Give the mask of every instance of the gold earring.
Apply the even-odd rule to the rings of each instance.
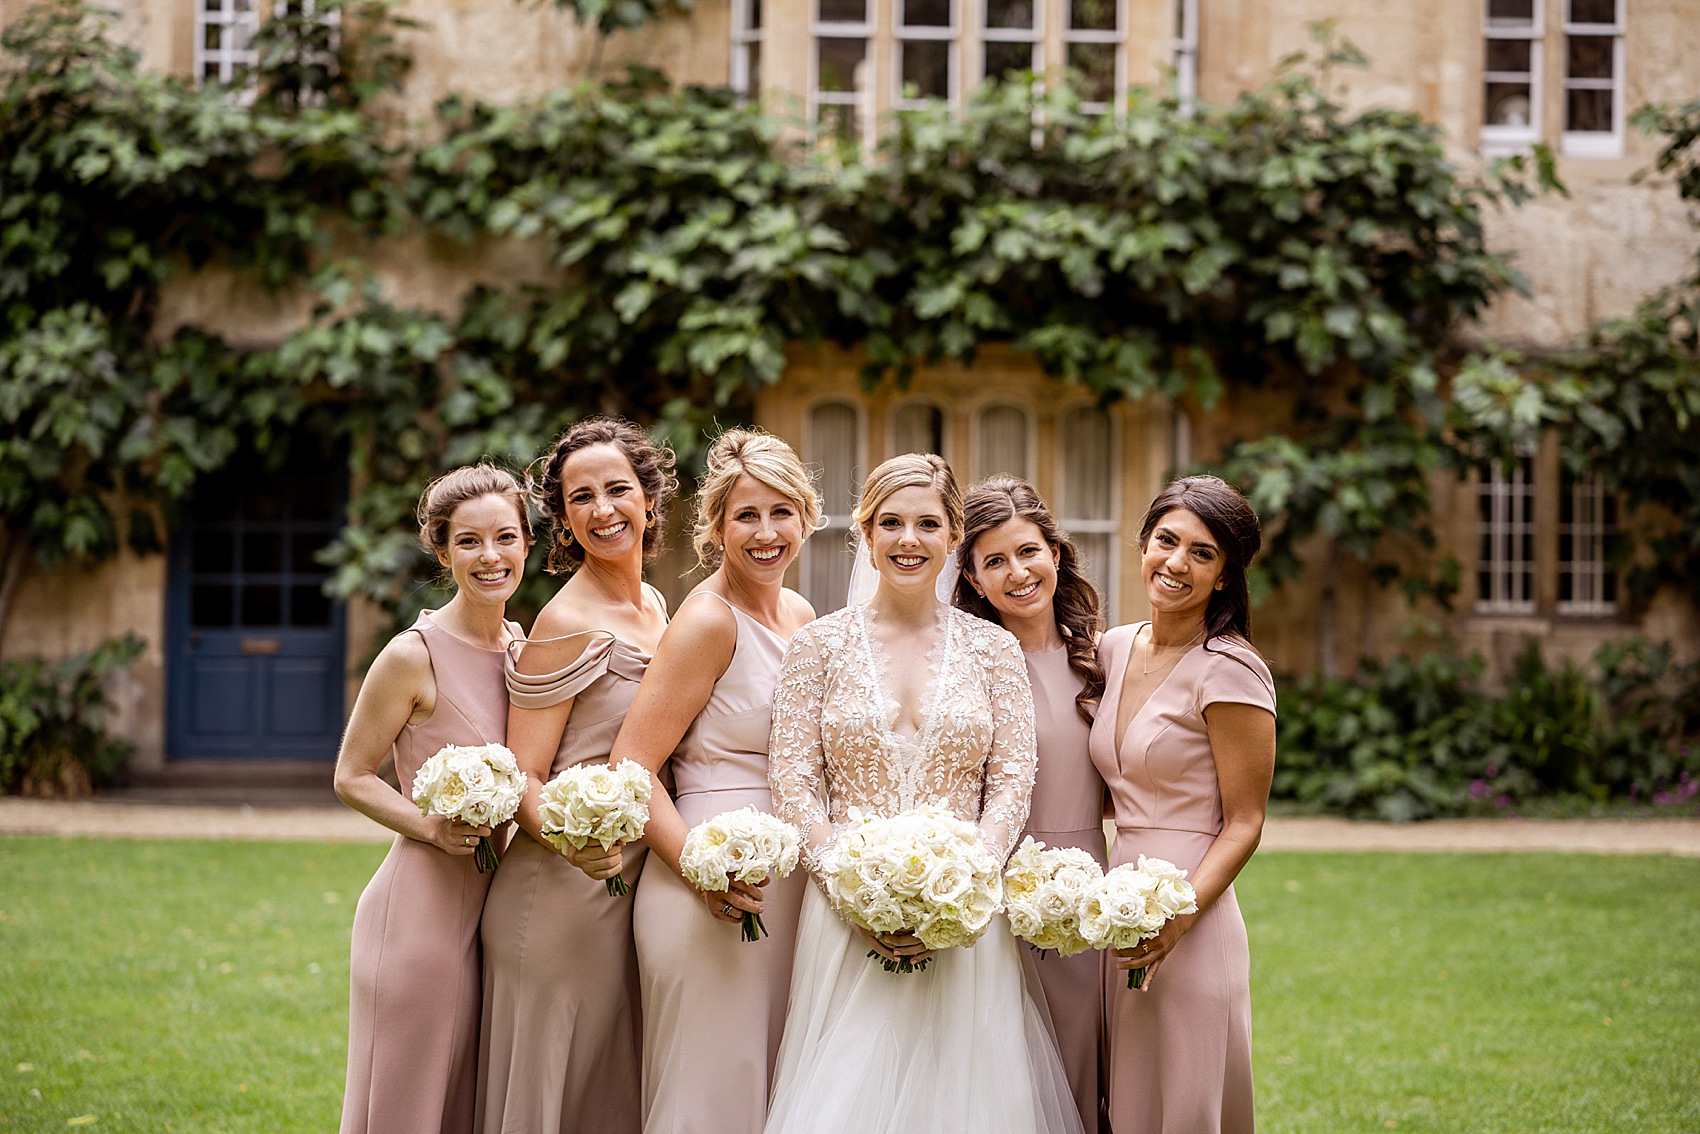
[[[646,510],[645,515],[646,521],[645,525],[646,529],[654,528],[656,524],[656,518],[653,510]]]
[[[563,548],[570,548],[576,541],[572,528],[568,525],[564,525],[563,530],[564,534],[561,540],[561,544]]]

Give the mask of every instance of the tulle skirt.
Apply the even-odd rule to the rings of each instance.
[[[767,1134],[1082,1134],[1081,1119],[1042,1012],[1025,992],[1016,943],[1001,916],[975,947],[940,951],[920,973],[886,973],[861,937],[835,914],[817,887],[811,885],[803,901],[784,1037],[780,1046]]]

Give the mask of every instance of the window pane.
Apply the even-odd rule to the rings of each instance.
[[[1533,41],[1518,39],[1488,39],[1486,43],[1486,69],[1490,71],[1503,72],[1529,73],[1531,69]]]
[[[818,0],[818,20],[822,22],[866,22],[868,15],[867,0]]]
[[[1010,406],[994,406],[981,412],[979,427],[979,451],[976,470],[976,479],[1003,473],[1027,479],[1027,418],[1020,410]]]
[[[1035,26],[1036,5],[1033,0],[986,0],[985,13],[985,26],[992,28],[1031,29]]]
[[[328,568],[316,559],[317,554],[331,542],[330,534],[302,532],[298,528],[291,538],[290,571],[303,574],[322,574],[327,572]]]
[[[220,584],[196,584],[191,589],[191,625],[197,627],[227,627],[233,625],[233,587]]]
[[[900,46],[903,98],[949,98],[949,66],[950,42],[927,40],[923,41],[901,41]]]
[[[1617,21],[1617,0],[1569,0],[1569,9],[1568,20],[1573,23],[1614,25]]]
[[[1485,124],[1492,126],[1525,127],[1531,126],[1532,116],[1531,86],[1527,84],[1488,83],[1486,91],[1486,107]]]
[[[194,532],[191,543],[191,555],[190,570],[194,573],[224,573],[234,569],[234,541],[229,531],[201,529]]]
[[[902,22],[904,26],[917,27],[949,27],[951,23],[951,0],[903,0],[902,9]]]
[[[1112,518],[1111,503],[1111,429],[1107,414],[1095,408],[1081,408],[1069,412],[1062,420],[1059,441],[1063,456],[1061,508],[1064,516],[1071,520],[1103,520]]]
[[[1497,26],[1531,24],[1534,18],[1534,0],[1487,0],[1487,21],[1490,26]]]
[[[1097,588],[1103,608],[1107,612],[1112,604],[1109,573],[1111,536],[1107,533],[1070,533],[1070,538],[1079,553],[1085,573]]]
[[[1070,0],[1070,27],[1077,30],[1094,30],[1113,31],[1118,29],[1118,9],[1117,0]]]
[[[820,486],[825,512],[829,515],[847,516],[853,510],[855,493],[860,486],[855,483],[859,443],[856,411],[848,405],[830,403],[813,408],[810,414],[809,445],[809,459],[823,470]]]
[[[250,573],[276,573],[283,571],[283,540],[280,533],[247,533],[242,540],[242,571]]]
[[[1101,43],[1073,43],[1068,45],[1067,64],[1078,76],[1079,89],[1082,97],[1089,102],[1107,103],[1116,98],[1116,45]]]
[[[992,42],[985,43],[985,76],[994,79],[1004,79],[1037,69],[1034,60],[1034,46],[1028,43]]]
[[[748,0],[748,28],[753,29],[761,29],[762,25],[762,9],[761,0]]]
[[[1613,92],[1609,90],[1568,90],[1566,94],[1567,116],[1566,129],[1572,132],[1588,132],[1611,133],[1613,129]]]
[[[293,586],[290,590],[290,625],[299,627],[316,626],[329,626],[332,622],[332,602],[322,591],[318,584]]]
[[[220,49],[222,41],[223,25],[210,23],[204,26],[204,47],[209,51],[216,51]]]
[[[923,403],[911,403],[900,407],[894,412],[893,421],[894,454],[925,453],[943,454],[943,414],[937,407]]]
[[[1609,79],[1613,77],[1613,36],[1569,36],[1567,40],[1567,78],[1582,78]]]
[[[818,108],[817,118],[818,132],[822,137],[835,137],[846,143],[859,143],[861,136],[860,119],[855,107],[842,105],[825,105]]]
[[[818,61],[818,90],[833,92],[852,92],[858,89],[857,71],[866,58],[867,41],[863,39],[822,38],[817,41]]]
[[[247,627],[278,626],[282,624],[282,588],[276,585],[263,584],[243,586],[241,596],[241,624]]]
[[[751,92],[758,92],[762,90],[761,75],[761,45],[758,41],[747,45],[745,49],[747,54],[748,64],[748,81],[747,90]]]

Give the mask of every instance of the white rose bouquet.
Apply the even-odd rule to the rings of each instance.
[[[797,866],[800,852],[800,837],[795,827],[752,806],[714,816],[689,831],[680,856],[680,873],[687,882],[702,892],[726,892],[732,880],[756,884],[789,875]],[[759,914],[743,911],[741,939],[753,943],[767,933]]]
[[[1131,948],[1139,942],[1154,937],[1169,920],[1178,915],[1197,912],[1196,894],[1184,871],[1169,861],[1140,855],[1137,864],[1124,864],[1108,871],[1088,893],[1081,907],[1081,935],[1095,948]],[[1144,967],[1129,970],[1128,987],[1133,989],[1144,982]]]
[[[978,827],[931,803],[893,817],[871,815],[852,807],[847,824],[827,854],[823,878],[828,896],[844,917],[873,934],[911,932],[930,950],[970,945],[983,934],[1000,905],[1003,878],[998,860],[980,841]],[[887,971],[909,972],[926,966],[906,959],[896,961],[880,957]]]
[[[643,765],[628,759],[611,768],[608,764],[582,763],[565,769],[542,787],[539,809],[541,834],[560,851],[567,846],[580,850],[593,841],[605,849],[640,838],[649,818],[648,803],[652,790],[650,773]],[[604,881],[610,896],[629,894],[629,887],[619,873]]]
[[[1072,956],[1093,947],[1081,934],[1080,912],[1086,897],[1104,876],[1099,864],[1088,852],[1077,848],[1051,848],[1028,836],[1012,856],[1004,875],[1004,911],[1015,935],[1031,943],[1042,954],[1053,949],[1063,956]]]
[[[474,826],[496,827],[512,818],[525,792],[528,777],[518,769],[514,754],[502,744],[474,745],[447,745],[427,760],[414,776],[412,798],[424,815],[438,814]],[[494,869],[499,865],[498,856],[488,837],[480,837],[474,856],[480,874]]]

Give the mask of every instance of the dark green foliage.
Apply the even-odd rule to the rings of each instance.
[[[1480,684],[1481,660],[1443,651],[1365,664],[1356,679],[1303,678],[1282,684],[1274,797],[1321,810],[1396,821],[1504,809],[1537,797],[1567,796],[1597,801],[1612,799],[1688,805],[1700,784],[1700,663],[1673,664],[1671,646],[1630,640],[1606,645],[1595,655],[1592,674],[1569,664],[1549,667],[1534,642],[1516,658],[1502,693],[1487,693]]]
[[[132,746],[107,733],[105,680],[115,671],[126,667],[139,656],[145,643],[133,635],[105,642],[96,648],[53,663],[30,657],[0,663],[0,793],[20,786],[28,794],[87,794],[91,787],[109,785]]]

